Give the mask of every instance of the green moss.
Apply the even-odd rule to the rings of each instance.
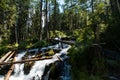
[[[34,64],[34,62],[27,62],[26,64],[25,62],[24,69],[24,74],[27,74],[25,75],[29,74],[29,73],[31,69]]]
[[[55,55],[54,54],[54,53],[53,49],[51,49],[47,52],[49,56]]]

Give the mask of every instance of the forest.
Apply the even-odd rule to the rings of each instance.
[[[75,43],[69,50],[67,55],[70,57],[69,62],[71,66],[71,71],[72,79],[70,80],[120,80],[120,0],[0,0],[0,58],[6,53],[11,50],[24,50],[32,48],[44,47],[45,46],[50,45],[49,39],[52,39],[58,37],[62,39],[63,38],[64,38],[75,41]]]

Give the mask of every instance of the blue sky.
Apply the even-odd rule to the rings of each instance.
[[[59,0],[57,1],[61,3],[59,4],[64,4],[64,0]]]
[[[59,0],[57,1],[61,4],[59,5],[62,5],[64,4],[64,0]],[[63,12],[63,10],[61,6],[60,7],[60,12]]]

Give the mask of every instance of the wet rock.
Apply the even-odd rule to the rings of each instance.
[[[45,68],[44,72],[42,76],[42,79],[40,80],[46,80],[47,75],[49,75],[48,72],[49,72],[51,67],[53,64],[52,62],[50,65],[46,65]]]
[[[59,77],[62,73],[64,65],[64,63],[60,61],[56,61],[51,67],[49,76],[49,80],[58,80]]]
[[[105,80],[120,80],[120,78],[119,78],[115,76],[106,76],[102,78]]]
[[[11,65],[2,65],[4,66],[0,67],[0,75],[4,75],[8,73],[6,72],[8,72]]]
[[[29,73],[31,69],[34,64],[34,62],[29,62],[25,63],[23,70],[24,70],[24,74],[27,74],[25,75],[29,74]]]

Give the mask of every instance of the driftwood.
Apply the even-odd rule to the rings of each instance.
[[[10,59],[15,53],[15,51],[13,51],[7,58],[4,62],[8,62]]]
[[[58,56],[57,57],[59,60],[60,61],[64,62],[63,59]]]
[[[5,75],[4,80],[9,80],[9,78],[13,71],[15,66],[15,64],[12,64],[12,65],[7,74]],[[15,62],[16,61],[14,56],[13,62]]]
[[[10,51],[0,59],[0,63],[4,61],[12,52],[13,51]]]
[[[40,58],[30,59],[18,61],[8,62],[4,62],[0,63],[0,65],[5,65],[12,64],[23,63],[32,61],[36,61],[48,59],[51,59],[53,57],[49,56],[51,57]]]

